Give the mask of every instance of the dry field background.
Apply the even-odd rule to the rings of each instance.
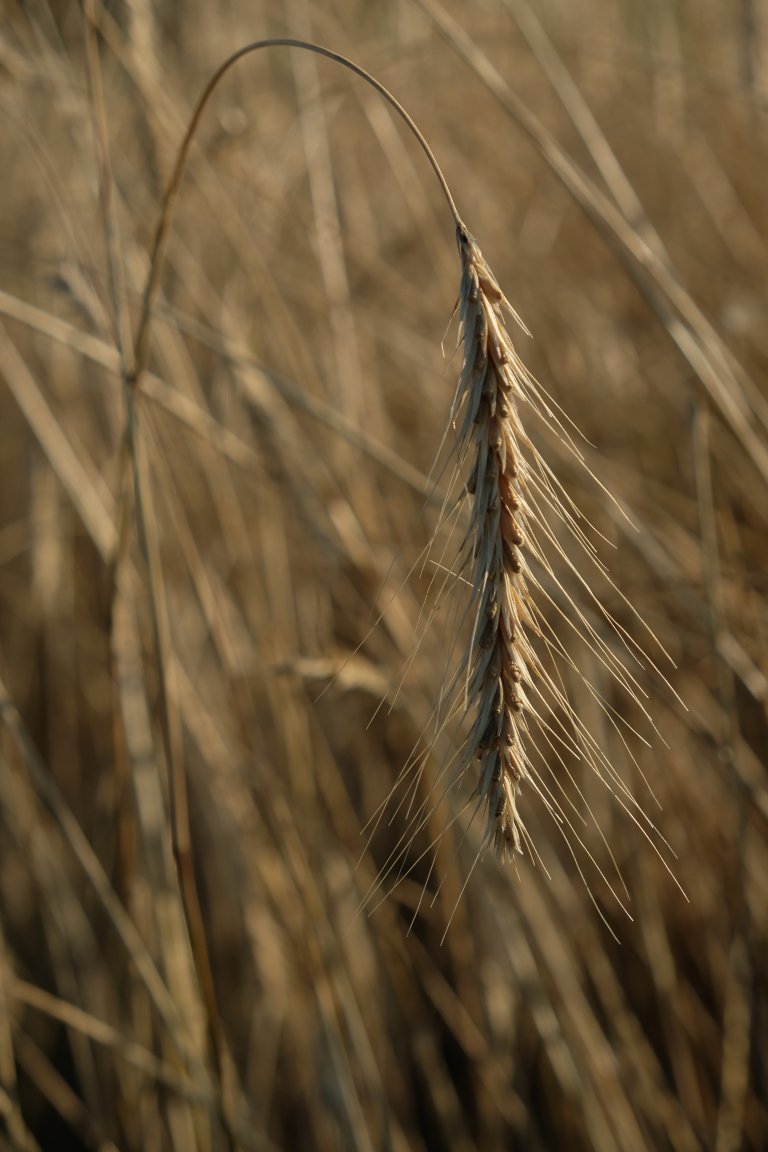
[[[768,617],[768,373],[767,277],[768,10],[754,0],[453,3],[92,1],[90,35],[78,4],[4,3],[0,31],[0,1100],[3,1146],[15,1149],[480,1149],[758,1152],[768,1146]],[[257,36],[308,36],[355,58],[396,93],[424,131],[491,266],[535,338],[519,337],[520,355],[585,435],[579,443],[604,490],[535,422],[528,431],[596,530],[617,591],[604,588],[608,610],[644,644],[641,615],[674,660],[639,674],[657,734],[610,685],[601,662],[546,609],[572,661],[562,672],[573,705],[663,838],[645,831],[584,765],[570,765],[583,796],[576,854],[529,788],[520,804],[541,861],[502,866],[477,854],[482,830],[455,788],[420,824],[394,804],[370,841],[364,832],[430,722],[452,643],[467,638],[458,579],[446,599],[431,577],[455,561],[449,540],[418,566],[440,511],[428,475],[445,429],[458,365],[449,323],[460,280],[452,222],[425,158],[377,94],[331,62],[277,48],[242,61],[223,82],[203,119],[177,207],[137,412],[137,446],[152,564],[148,570],[122,456],[126,420],[120,357],[136,328],[158,207],[184,127],[205,80],[227,54]],[[458,736],[446,731],[420,762],[411,812],[436,791]],[[558,576],[608,646],[615,640],[565,564]],[[174,860],[171,811],[192,849]],[[604,696],[620,724],[610,724],[590,687]],[[409,858],[387,866],[404,836]]]

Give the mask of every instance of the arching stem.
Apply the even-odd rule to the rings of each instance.
[[[225,60],[212,75],[199,98],[178,152],[174,168],[164,195],[152,246],[150,264],[134,346],[134,365],[130,383],[135,388],[146,366],[148,355],[151,318],[163,264],[166,245],[189,151],[202,116],[210,99],[220,82],[235,64],[245,57],[265,48],[286,47],[307,51],[334,61],[360,77],[382,96],[404,121],[424,152],[439,182],[458,231],[465,230],[450,189],[432,150],[414,120],[391,92],[369,72],[345,56],[315,43],[293,38],[270,38],[248,43]]]

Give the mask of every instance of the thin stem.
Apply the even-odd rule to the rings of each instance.
[[[341,54],[311,42],[292,38],[268,38],[245,45],[226,59],[212,75],[199,98],[177,155],[176,162],[164,196],[152,246],[150,265],[135,342],[135,356],[131,384],[135,389],[147,362],[152,311],[158,289],[166,245],[174,210],[191,144],[205,108],[219,83],[234,65],[244,57],[264,48],[287,47],[308,51],[335,61],[364,80],[385,99],[403,120],[420,145],[437,177],[458,230],[465,229],[447,182],[429,144],[413,119],[392,93],[377,79],[360,66]]]
[[[135,510],[141,546],[148,568],[151,606],[161,685],[161,717],[169,776],[172,839],[187,926],[207,1014],[212,1055],[223,1097],[224,1073],[221,1030],[214,984],[192,864],[186,777],[181,755],[177,718],[172,712],[172,689],[168,682],[173,670],[169,655],[168,624],[156,527],[149,495],[149,467],[138,426],[139,383],[148,361],[150,329],[172,219],[191,145],[203,114],[220,81],[240,59],[263,48],[283,46],[302,49],[335,61],[365,80],[389,102],[415,136],[437,176],[459,233],[466,232],[446,181],[426,139],[400,103],[378,80],[348,58],[318,45],[298,39],[280,38],[252,42],[231,55],[212,75],[199,98],[177,154],[175,164],[163,198],[152,245],[148,275],[142,298],[140,316],[133,347],[133,364],[128,367],[123,359],[127,414],[122,473],[132,464]],[[122,518],[116,568],[127,547],[127,515]],[[230,1147],[236,1146],[226,1110],[221,1111]],[[128,484],[123,482],[123,507],[127,510]]]

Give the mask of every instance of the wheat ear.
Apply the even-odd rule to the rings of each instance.
[[[472,236],[460,226],[457,233],[462,269],[459,304],[463,360],[453,411],[460,459],[472,453],[474,459],[466,486],[471,502],[470,526],[462,549],[470,572],[473,629],[465,664],[467,704],[474,709],[474,719],[464,750],[464,768],[479,760],[478,798],[487,807],[487,835],[502,861],[521,851],[522,828],[517,801],[520,783],[529,775],[524,741],[526,686],[535,657],[526,638],[526,628],[533,624],[522,549],[526,536],[524,457],[520,450],[521,429],[517,403],[521,390],[520,364],[505,326],[503,308],[512,310]]]
[[[570,632],[590,649],[597,663],[651,721],[630,664],[660,669],[602,604],[593,585],[599,576],[631,612],[631,604],[610,579],[583,527],[588,525],[524,430],[520,409],[538,418],[576,459],[587,466],[551,400],[519,358],[505,321],[510,316],[527,333],[470,233],[461,222],[456,231],[462,271],[458,303],[462,365],[451,410],[460,476],[464,474],[463,497],[469,504],[468,527],[460,548],[459,570],[469,589],[470,640],[448,690],[448,717],[459,712],[472,719],[458,759],[457,782],[477,766],[476,800],[488,818],[484,843],[493,846],[500,861],[510,860],[525,847],[537,857],[519,810],[523,781],[542,800],[572,848],[571,837],[591,856],[578,831],[575,796],[584,797],[568,767],[569,758],[585,762],[615,795],[622,807],[650,841],[656,830],[568,699],[557,667],[563,665],[580,678],[620,738],[621,719],[592,685],[569,654],[564,635]],[[580,585],[614,635],[616,647],[603,638],[558,577],[551,562],[556,555]],[[531,756],[542,757],[543,743],[563,769],[565,781],[551,770],[551,787]],[[584,577],[558,538],[561,529],[591,568],[591,578]],[[550,604],[563,628],[547,620],[543,607]],[[569,782],[576,794],[565,791]]]

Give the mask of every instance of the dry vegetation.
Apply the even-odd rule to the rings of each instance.
[[[0,761],[0,1145],[14,1149],[292,1149],[758,1152],[768,1146],[768,623],[767,33],[752,2],[530,4],[525,0],[212,4],[141,0],[87,3],[98,31],[88,33],[77,4],[6,4],[0,28]],[[470,426],[457,489],[452,430],[434,469],[463,360],[450,319],[461,275],[452,219],[423,155],[379,95],[329,61],[280,48],[241,61],[223,81],[202,121],[176,209],[139,395],[131,393],[132,350],[160,200],[196,97],[225,55],[258,36],[308,36],[351,56],[391,88],[421,126],[500,285],[535,337],[514,334],[516,349],[564,422],[560,434],[519,393],[515,432],[543,462],[518,513],[509,454],[482,490],[539,591],[529,607],[507,588],[527,637],[507,651],[497,624],[483,643],[478,615],[495,619],[479,513],[454,500],[479,445],[496,443],[495,407]],[[494,838],[514,850],[518,815],[497,825],[499,786],[524,821],[523,855],[498,864],[476,811],[477,750]],[[575,553],[546,491],[583,510],[575,528],[610,573]],[[486,730],[496,702],[489,667],[519,704],[522,728]],[[455,714],[474,693],[481,703],[462,728]],[[506,738],[523,741],[497,775]],[[135,435],[126,437],[126,382]]]

